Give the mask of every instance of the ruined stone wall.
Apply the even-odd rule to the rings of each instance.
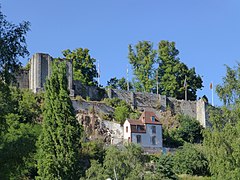
[[[35,93],[44,89],[44,85],[46,82],[47,78],[49,78],[51,74],[52,70],[52,66],[53,58],[48,54],[41,53],[38,53],[34,54],[29,63],[30,63],[29,78],[29,88]],[[73,78],[72,61],[68,60],[66,62],[67,69],[68,87],[68,88],[70,91],[70,95],[72,96],[74,95],[73,86]]]
[[[91,102],[75,100],[72,100],[73,108],[74,106],[75,111],[84,111],[86,112],[93,111],[99,114],[113,114],[114,110],[112,107],[110,107],[103,103],[99,102]]]
[[[168,98],[168,102],[167,103],[172,110],[173,110],[174,114],[183,114],[191,116],[189,117],[197,118],[196,103],[196,101],[192,101],[178,100],[174,98]]]
[[[156,114],[158,114],[163,111],[170,107],[172,111],[176,114],[185,114],[198,119],[201,124],[205,127],[207,126],[206,118],[207,120],[206,111],[206,107],[205,102],[201,101],[189,101],[179,100],[161,95],[156,94],[139,92],[135,92],[113,89],[108,89],[107,92],[101,88],[82,85],[80,81],[73,81],[72,61],[67,61],[67,68],[68,86],[70,91],[70,95],[75,96],[79,95],[85,99],[90,98],[90,100],[99,101],[105,98],[118,98],[124,100],[134,108],[139,110],[150,109],[148,108],[155,110]],[[51,67],[53,58],[49,54],[37,53],[33,55],[30,61],[30,68],[29,73],[25,72],[18,78],[19,88],[26,88],[28,87],[34,92],[42,91],[47,78],[51,75]],[[87,102],[82,102],[84,106]],[[29,79],[29,84],[27,83]]]
[[[205,127],[209,125],[206,114],[206,105],[204,101],[202,100],[196,101],[192,101],[178,100],[174,98],[163,96],[165,95],[160,95],[148,93],[136,92],[132,92],[114,89],[108,89],[108,97],[111,98],[118,98],[124,100],[131,105],[136,108],[140,110],[149,109],[151,109],[151,111],[155,111],[156,114],[160,114],[160,112],[164,111],[168,108],[170,108],[173,113],[176,114],[181,114],[188,115],[193,118],[196,118],[200,123],[203,127]]]
[[[128,104],[133,105],[135,104],[134,100],[133,93],[129,91],[122,90],[110,89],[109,89],[107,90],[108,94],[108,98],[118,98],[126,101]]]
[[[75,96],[79,95],[80,96],[84,98],[85,100],[88,96],[91,100],[95,101],[99,101],[107,97],[107,95],[105,91],[105,89],[102,89],[98,87],[94,86],[88,86],[84,85],[79,81],[74,80],[73,83],[73,87]]]
[[[153,108],[161,110],[165,110],[166,108],[166,96],[159,95],[150,93],[136,92],[127,91],[114,89],[108,89],[108,97],[111,98],[118,98],[124,100],[134,108],[136,108],[140,110],[142,110],[146,108]]]
[[[27,70],[21,70],[17,76],[16,77],[16,82],[17,82],[16,86],[22,89],[28,89],[29,87],[29,71]]]

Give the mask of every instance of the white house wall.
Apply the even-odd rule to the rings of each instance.
[[[141,146],[145,148],[162,148],[162,127],[161,125],[157,125],[147,124],[146,127],[146,133],[132,133],[132,141],[133,143],[137,143],[137,135],[141,135]],[[151,140],[152,136],[156,136],[156,143],[157,144],[153,145]],[[152,130],[151,127],[154,126],[156,127],[156,133],[152,134]]]
[[[124,125],[122,126],[124,127],[123,130],[124,134],[123,132],[124,136],[124,140],[128,140],[129,136],[131,139],[131,127],[129,121],[125,121]],[[126,132],[126,127],[128,127],[128,132]]]

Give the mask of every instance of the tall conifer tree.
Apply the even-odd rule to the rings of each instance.
[[[49,80],[47,80],[45,88],[44,112],[43,121],[43,131],[40,137],[38,142],[39,146],[38,161],[38,179],[50,180],[59,179],[79,179],[78,173],[77,166],[79,159],[80,145],[81,127],[78,123],[76,119],[74,114],[74,110],[71,102],[67,88],[66,63],[58,61],[54,61],[52,68],[52,74]]]

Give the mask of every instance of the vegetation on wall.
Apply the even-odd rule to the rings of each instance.
[[[140,113],[136,110],[133,110],[130,105],[126,103],[126,101],[116,98],[111,98],[113,99],[106,98],[105,100],[104,98],[104,103],[105,103],[110,106],[114,108],[114,119],[121,124],[123,124],[127,118],[131,118],[135,119],[139,118]]]

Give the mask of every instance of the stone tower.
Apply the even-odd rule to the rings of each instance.
[[[50,76],[51,74],[51,68],[52,60],[53,60],[51,56],[47,54],[39,53],[37,53],[33,55],[33,56],[30,60],[29,80],[29,88],[35,93],[40,91],[43,90],[44,85],[46,81],[46,78]]]
[[[44,90],[44,85],[46,81],[47,78],[50,77],[51,74],[51,70],[53,59],[49,54],[39,53],[37,53],[33,55],[33,56],[30,60],[29,80],[29,89],[30,89],[35,93]],[[68,88],[70,92],[70,95],[74,96],[73,85],[73,78],[72,61],[70,61],[68,60],[66,64],[67,64],[67,72],[68,84]]]

